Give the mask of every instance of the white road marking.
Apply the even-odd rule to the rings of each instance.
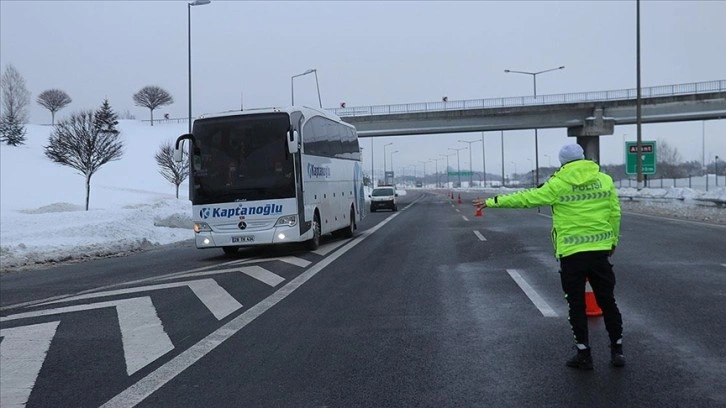
[[[486,241],[486,239],[479,231],[475,230],[473,232],[477,237],[480,241]]]
[[[455,208],[456,213],[457,212],[460,212],[460,209],[459,208]]]
[[[720,265],[726,267],[726,264],[722,264]]]
[[[251,266],[233,268],[207,271],[190,273],[183,275],[160,278],[159,280],[169,280],[183,278],[197,277],[222,274],[227,273],[243,273],[260,281],[270,286],[274,287],[285,280],[285,279],[259,266],[255,265]]]
[[[107,402],[101,407],[128,407],[135,406],[146,398],[224,342],[272,307],[284,299],[331,263],[396,217],[400,212],[388,217],[372,228],[360,234],[334,253],[316,264],[266,298],[183,352],[155,370]]]
[[[469,221],[469,220],[466,216],[462,215],[463,220],[465,221]]]
[[[507,269],[508,273],[530,299],[532,302],[540,311],[545,317],[557,317],[558,315],[521,276],[518,270],[514,269]]]
[[[48,351],[51,342],[56,332],[59,321],[5,329],[0,330],[0,337],[4,337],[0,345],[0,406],[8,408],[15,407],[22,407],[26,405]]]
[[[0,321],[5,321],[83,311],[112,307],[116,308],[121,333],[127,372],[129,376],[175,348],[164,330],[162,323],[157,314],[150,297],[142,297],[66,307],[22,313],[3,317]]]
[[[203,279],[200,280],[153,285],[129,288],[81,295],[45,303],[43,305],[72,301],[127,294],[188,286],[200,300],[219,321],[243,306],[212,279]]]

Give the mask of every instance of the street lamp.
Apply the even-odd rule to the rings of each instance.
[[[393,160],[393,154],[400,152],[397,150],[390,153],[390,157],[391,169],[393,174],[391,180],[391,184],[395,184],[394,178],[395,174]]]
[[[504,131],[502,130],[500,134],[501,144],[501,171],[502,183],[502,187],[504,187],[505,181],[505,170],[504,149]]]
[[[461,187],[460,172],[460,168],[459,151],[461,150],[468,149],[465,147],[461,148],[448,148],[448,150],[452,150],[456,151],[457,157],[457,167],[458,185],[460,189]]]
[[[566,67],[564,65],[559,67],[545,70],[537,72],[532,72],[520,71],[505,69],[504,72],[507,73],[516,73],[530,75],[533,77],[534,95],[535,101],[537,96],[536,87],[536,76],[540,74],[563,69]],[[538,130],[539,129],[535,128],[535,156],[536,174],[535,173],[536,181],[536,185],[539,185],[539,173],[538,150]]]
[[[320,108],[322,108],[322,105],[320,93],[318,80],[317,71],[316,69],[309,69],[304,72],[300,74],[293,75],[291,78],[291,100],[293,107],[294,105],[294,89],[293,82],[294,78],[306,75],[311,73],[315,73],[316,85]]]
[[[715,157],[714,165],[715,181],[715,185],[718,186],[718,180],[719,176],[718,171],[718,165],[719,157],[717,154]]]
[[[386,170],[387,172],[386,157],[386,150],[387,146],[394,144],[392,142],[390,143],[385,144],[383,149],[384,151],[384,184],[388,185],[388,180]]]
[[[418,161],[423,164],[423,170],[422,183],[422,187],[425,188],[425,170],[427,161]]]
[[[191,7],[205,5],[211,3],[211,0],[196,0],[188,4],[188,133],[191,133],[192,129],[192,89],[191,66]]]
[[[438,171],[438,160],[443,160],[443,158],[433,158],[429,160],[435,162],[435,168],[436,184],[436,188],[439,188],[440,186],[440,179]]]
[[[471,145],[472,143],[481,142],[482,140],[467,141],[463,140],[459,140],[459,142],[466,143],[468,144],[470,160],[469,162],[470,166],[470,181],[469,185],[470,189],[472,187],[473,179],[472,158],[472,152]]]
[[[448,158],[453,155],[453,153],[451,154],[439,154],[439,156],[445,157],[446,161],[446,170],[445,168],[447,175],[447,189],[448,187],[450,182],[449,173],[449,163]]]

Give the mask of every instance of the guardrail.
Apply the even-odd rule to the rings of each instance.
[[[627,89],[546,95],[481,99],[471,100],[431,102],[426,102],[402,104],[365,106],[326,109],[340,117],[361,116],[455,110],[543,105],[583,102],[628,100],[637,98],[637,88]],[[641,98],[672,96],[713,92],[726,92],[726,80],[715,80],[711,81],[669,85],[641,88]]]

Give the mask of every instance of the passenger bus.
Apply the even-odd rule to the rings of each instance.
[[[174,157],[178,162],[184,158],[184,140],[189,140],[189,192],[192,203],[196,248],[222,248],[227,255],[236,253],[241,247],[302,242],[310,251],[319,247],[321,235],[329,233],[343,237],[352,237],[359,222],[365,215],[365,202],[360,151],[356,129],[330,112],[306,107],[292,107],[230,112],[204,116],[194,121],[192,133],[179,136],[176,141]]]

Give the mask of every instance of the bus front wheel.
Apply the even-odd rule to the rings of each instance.
[[[315,214],[312,226],[313,232],[313,237],[307,241],[306,245],[307,249],[312,251],[318,249],[320,244],[321,230],[319,214]]]

